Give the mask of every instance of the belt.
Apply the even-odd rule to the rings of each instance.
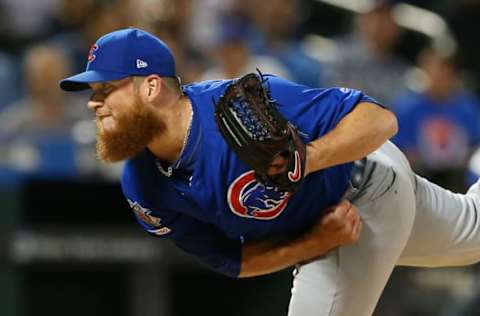
[[[359,193],[362,192],[365,187],[365,185],[370,179],[372,174],[375,169],[376,163],[369,163],[366,157],[359,160],[354,161],[353,164],[347,189],[343,197],[345,199],[351,200],[359,197]]]
[[[364,159],[354,161],[350,176],[350,184],[355,188],[359,189],[363,181],[365,171],[366,163],[367,162],[366,158],[362,158]]]

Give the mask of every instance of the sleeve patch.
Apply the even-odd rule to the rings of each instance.
[[[127,199],[128,202],[138,220],[140,221],[148,232],[157,235],[165,235],[172,231],[171,229],[161,224],[162,219],[153,215],[151,210],[142,206],[137,202]]]

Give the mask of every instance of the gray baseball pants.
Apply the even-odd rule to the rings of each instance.
[[[288,316],[372,316],[375,306],[395,265],[431,267],[466,265],[480,261],[480,186],[479,181],[471,187],[466,194],[456,194],[444,189],[413,173],[406,158],[400,150],[388,141],[383,146],[367,157],[365,173],[372,176],[354,193],[348,192],[345,197],[353,202],[359,209],[364,226],[359,241],[353,245],[340,247],[315,261],[297,267],[295,271]]]

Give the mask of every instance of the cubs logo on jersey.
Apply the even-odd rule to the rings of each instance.
[[[240,176],[230,185],[227,196],[228,203],[232,212],[237,215],[243,217],[261,220],[270,220],[276,218],[283,212],[287,205],[291,194],[287,192],[283,192],[279,191],[273,187],[267,187],[257,181],[255,176],[255,172],[253,170],[245,173]]]

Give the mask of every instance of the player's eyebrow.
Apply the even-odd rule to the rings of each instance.
[[[98,84],[100,85],[92,87],[92,90],[95,91],[103,91],[109,88],[115,87],[113,85],[107,82],[103,82],[101,83]]]

